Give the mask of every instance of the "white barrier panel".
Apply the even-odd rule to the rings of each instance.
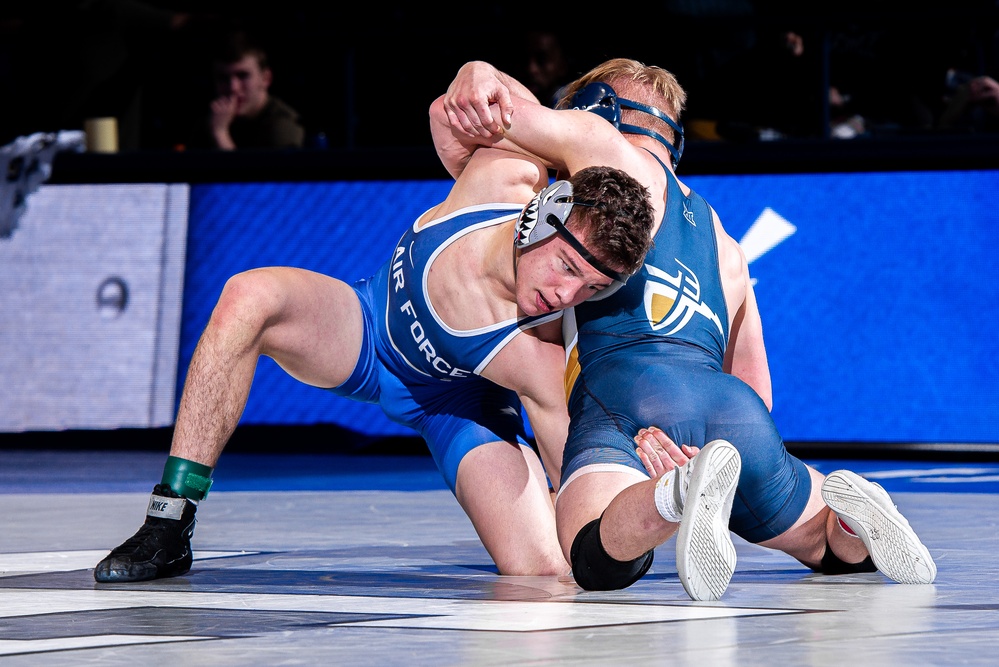
[[[29,197],[27,210],[14,233],[0,243],[0,431],[160,427],[173,424],[189,195],[188,184],[90,184],[86,185],[45,185]]]

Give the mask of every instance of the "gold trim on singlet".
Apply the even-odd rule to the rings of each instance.
[[[566,402],[568,402],[573,387],[581,371],[581,367],[578,360],[578,331],[574,314],[574,310],[570,308],[563,311],[562,326],[563,343],[566,350],[566,361],[564,375],[564,383]]]

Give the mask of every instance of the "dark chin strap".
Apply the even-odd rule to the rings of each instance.
[[[684,129],[680,125],[660,110],[654,107],[622,98],[617,98],[621,107],[645,112],[665,122],[676,132],[678,140],[675,146],[658,133],[652,130],[633,125],[623,123],[619,124],[619,131],[626,133],[634,133],[652,137],[661,143],[671,153],[673,169],[677,167],[683,152],[685,141]]]
[[[584,260],[594,268],[607,277],[622,284],[626,283],[630,275],[617,272],[611,269],[601,262],[588,251],[581,242],[576,239],[554,214],[550,214],[545,221],[555,229],[559,236],[563,238]]]
[[[676,168],[683,153],[685,138],[682,126],[679,122],[675,121],[658,108],[631,100],[620,98],[609,84],[599,81],[586,84],[573,95],[570,108],[593,112],[607,120],[622,132],[640,134],[651,137],[661,143],[670,152],[673,169]],[[621,123],[621,109],[636,110],[653,116],[668,124],[676,132],[677,140],[675,144],[668,141],[657,132],[633,125]]]

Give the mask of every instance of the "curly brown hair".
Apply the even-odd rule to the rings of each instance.
[[[573,199],[587,205],[573,207],[567,224],[595,257],[605,264],[632,275],[641,268],[645,256],[652,244],[652,232],[654,225],[654,210],[648,189],[633,177],[618,169],[605,166],[595,166],[579,170],[569,179],[573,188]]]

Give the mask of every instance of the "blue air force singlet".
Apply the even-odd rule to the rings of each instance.
[[[427,286],[431,266],[440,253],[459,238],[479,229],[504,222],[522,211],[523,206],[515,204],[488,204],[465,208],[420,227],[411,226],[397,244],[388,268],[387,297],[385,316],[389,343],[396,354],[396,363],[390,367],[399,377],[413,381],[458,380],[479,374],[500,350],[521,331],[560,317],[561,313],[556,313],[512,319],[472,330],[457,330],[450,327],[441,319],[429,300]]]
[[[429,302],[426,289],[431,265],[444,249],[467,233],[510,220],[522,211],[523,205],[502,203],[467,207],[417,229],[415,223],[407,230],[394,249],[390,260],[374,275],[353,285],[361,306],[364,328],[360,354],[349,379],[328,391],[363,402],[378,403],[389,418],[416,430],[424,439],[450,490],[455,491],[458,466],[465,455],[477,446],[494,441],[518,442],[527,447],[528,442],[518,394],[481,377],[482,370],[510,340],[526,329],[561,317],[560,311],[540,316],[516,318],[473,330],[461,331],[446,326]]]

